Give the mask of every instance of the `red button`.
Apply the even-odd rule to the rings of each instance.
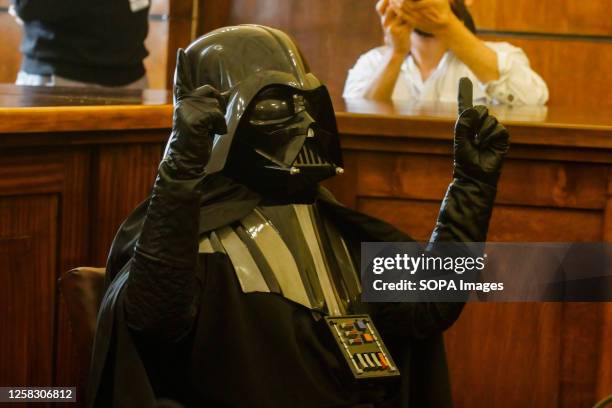
[[[388,363],[383,354],[379,352],[377,355],[378,355],[379,360],[383,367],[383,369],[387,369],[389,367]]]

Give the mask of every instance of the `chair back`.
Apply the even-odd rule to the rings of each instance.
[[[60,291],[67,308],[70,327],[77,353],[79,370],[79,382],[77,386],[82,396],[86,386],[97,321],[97,315],[104,293],[105,268],[81,267],[66,272],[59,280]]]

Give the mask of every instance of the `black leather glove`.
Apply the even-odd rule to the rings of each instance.
[[[175,78],[175,96],[173,128],[153,189],[140,236],[135,246],[134,255],[129,265],[129,275],[125,298],[126,319],[132,329],[168,340],[176,340],[188,331],[196,314],[200,288],[197,282],[195,272],[198,265],[199,213],[201,193],[199,187],[205,175],[204,170],[210,156],[214,133],[227,133],[221,95],[210,86],[194,88],[189,63],[183,50],[179,50]]]
[[[485,242],[486,237],[504,157],[509,150],[509,135],[505,128],[494,117],[489,115],[487,107],[481,106],[472,107],[472,82],[467,78],[462,78],[459,87],[458,106],[459,116],[455,126],[454,151],[454,180],[449,186],[441,207],[436,226],[430,241]]]
[[[196,178],[201,176],[210,156],[214,134],[227,134],[227,128],[224,116],[225,104],[222,96],[217,90],[207,84],[196,89],[192,82],[191,68],[183,50],[179,48],[175,78],[173,127],[162,164],[167,164],[167,168],[173,177],[180,179]]]
[[[472,82],[467,78],[462,78],[459,85],[458,108],[459,116],[455,125],[454,146],[454,177],[458,179],[472,178],[496,188],[500,174],[503,160],[509,148],[509,136],[507,130],[499,123],[495,117],[489,115],[488,110],[484,105],[472,106]]]

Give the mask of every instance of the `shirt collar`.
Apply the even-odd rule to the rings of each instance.
[[[412,79],[411,81],[420,92],[426,84],[435,80],[440,74],[446,70],[452,56],[452,52],[447,51],[442,57],[435,69],[425,82],[422,79],[421,74],[419,69],[412,54],[407,57],[402,66],[402,71]]]

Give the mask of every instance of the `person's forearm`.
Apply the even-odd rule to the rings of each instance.
[[[189,330],[195,316],[195,307],[199,293],[195,272],[197,265],[198,249],[199,203],[201,194],[198,187],[202,178],[196,178],[183,180],[173,177],[171,170],[163,160],[152,193],[142,231],[137,243],[130,267],[125,299],[126,320],[132,329],[168,340],[176,340]]]
[[[435,227],[430,238],[430,242],[485,242],[487,235],[496,194],[496,188],[481,182],[465,178],[467,179],[454,179],[450,185],[444,198]]]
[[[406,56],[389,49],[381,68],[376,74],[371,84],[367,89],[365,94],[365,98],[381,101],[390,101],[405,57]]]
[[[476,76],[482,84],[499,79],[500,75],[498,67],[498,63],[497,54],[487,46],[471,32],[465,26],[461,21],[455,18],[448,25],[445,29],[437,33],[437,37],[446,44],[451,51],[464,63],[465,63]]]

